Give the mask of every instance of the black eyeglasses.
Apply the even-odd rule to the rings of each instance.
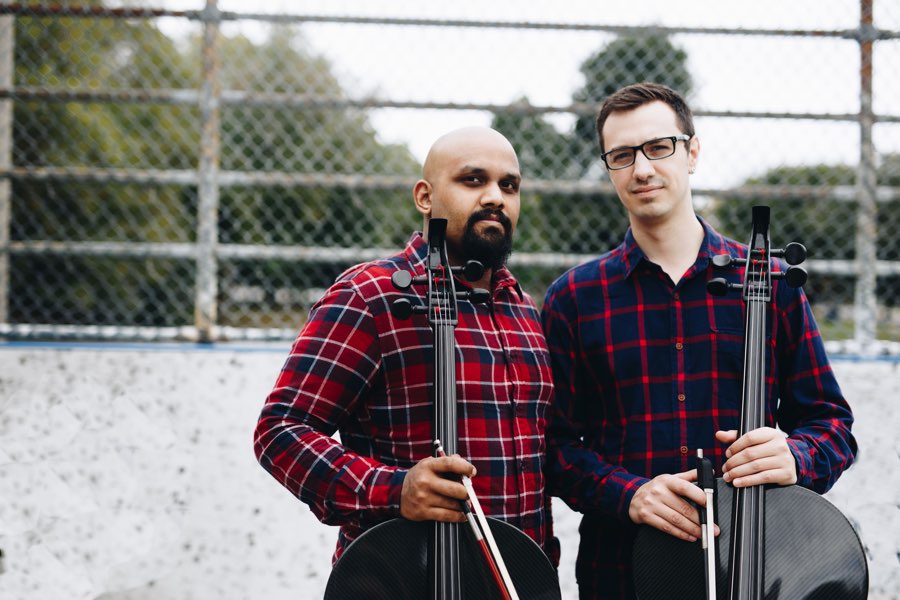
[[[692,136],[685,134],[659,138],[647,141],[640,145],[628,147],[622,147],[614,149],[601,155],[601,157],[609,170],[616,170],[626,168],[634,164],[638,149],[650,160],[659,160],[674,155],[677,141],[689,141]]]

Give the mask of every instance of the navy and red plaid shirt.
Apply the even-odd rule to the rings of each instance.
[[[742,269],[714,269],[710,258],[717,254],[745,257],[746,246],[725,238],[701,220],[706,234],[695,263],[676,285],[659,266],[648,260],[628,230],[624,243],[609,253],[565,272],[549,289],[541,313],[553,364],[556,401],[548,430],[548,490],[584,515],[576,573],[583,598],[627,598],[632,596],[630,559],[636,527],[628,518],[628,509],[635,491],[652,476],[689,470],[698,447],[712,460],[720,476],[726,447],[713,439],[717,430],[738,429],[743,379],[744,305],[739,292],[718,298],[707,293],[706,282],[717,276],[739,283]],[[834,377],[805,294],[777,279],[773,284],[774,304],[769,306],[770,335],[766,341],[767,426],[783,429],[796,462],[799,485],[824,493],[853,460],[858,446],[851,432],[853,417]]]
[[[432,402],[433,334],[426,315],[414,314],[407,320],[396,320],[389,310],[393,300],[415,294],[423,304],[423,286],[413,286],[407,293],[394,290],[390,277],[399,268],[424,276],[427,242],[416,233],[404,251],[390,258],[354,267],[343,274],[311,311],[264,406],[256,428],[254,448],[260,464],[309,507],[324,524],[341,525],[335,559],[363,530],[398,515],[402,484],[409,467],[432,454]],[[494,274],[491,302],[478,304],[460,300],[455,338],[458,421],[458,453],[478,469],[472,485],[486,514],[505,521],[525,532],[558,563],[548,498],[544,492],[545,431],[553,389],[549,358],[537,308],[505,267]],[[338,430],[340,442],[331,436]]]

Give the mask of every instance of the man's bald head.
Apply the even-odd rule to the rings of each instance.
[[[423,178],[431,183],[442,174],[446,174],[452,167],[453,163],[476,158],[482,154],[484,150],[499,150],[508,151],[518,170],[518,161],[514,150],[507,138],[497,131],[487,127],[472,126],[458,129],[450,132],[437,139],[431,147],[426,158],[423,169]]]
[[[417,209],[423,216],[423,231],[427,234],[429,219],[434,218],[447,219],[446,241],[451,264],[463,264],[470,259],[482,262],[487,268],[483,287],[489,287],[490,273],[502,267],[511,250],[513,235],[520,211],[520,192],[521,176],[517,156],[511,144],[501,133],[486,127],[467,127],[449,132],[438,139],[432,146],[426,158],[423,170],[423,178],[417,181],[413,189],[413,196]]]

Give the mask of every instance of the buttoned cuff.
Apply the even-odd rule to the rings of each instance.
[[[798,485],[811,489],[813,484],[813,463],[811,458],[808,444],[802,440],[789,437],[786,440],[794,458]]]

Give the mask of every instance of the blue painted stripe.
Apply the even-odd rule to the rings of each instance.
[[[178,343],[126,342],[64,342],[42,341],[8,341],[0,343],[0,350],[56,349],[65,350],[124,351],[169,352],[210,352],[271,353],[286,354],[290,349],[291,343],[267,343],[253,344],[244,342],[226,343],[211,343],[207,344],[190,342]]]

